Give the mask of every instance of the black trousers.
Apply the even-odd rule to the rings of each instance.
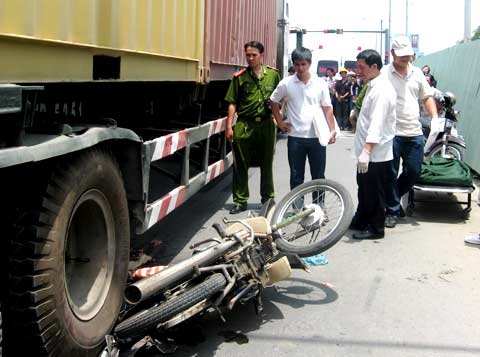
[[[337,102],[336,109],[336,116],[337,122],[341,130],[342,129],[343,129],[349,126],[350,126],[349,119],[349,100],[344,100]]]
[[[358,205],[354,220],[357,226],[367,227],[374,232],[384,232],[385,212],[385,191],[387,171],[391,164],[391,161],[386,161],[384,162],[370,162],[367,173],[361,174],[357,173],[358,197]]]

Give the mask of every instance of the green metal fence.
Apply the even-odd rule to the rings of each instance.
[[[479,138],[480,134],[480,40],[467,43],[458,45],[427,56],[418,58],[415,62],[416,66],[421,67],[427,64],[431,67],[431,72],[437,81],[437,88],[443,91],[448,91],[452,92],[456,95],[457,99],[456,109],[460,111],[459,130],[460,134],[465,137],[467,149],[465,162],[478,173],[480,173],[480,142]]]

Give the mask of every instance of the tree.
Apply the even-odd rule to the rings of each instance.
[[[476,30],[475,30],[471,39],[471,41],[478,40],[480,39],[480,26],[478,26]]]
[[[471,36],[470,41],[480,40],[480,26],[478,26],[476,30],[473,33],[472,38]],[[465,43],[465,40],[461,39],[463,40],[457,41],[457,44],[460,44]]]

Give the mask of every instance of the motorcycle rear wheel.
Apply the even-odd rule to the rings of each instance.
[[[123,321],[115,327],[115,336],[122,340],[145,336],[148,332],[156,327],[160,323],[167,321],[176,315],[195,305],[205,299],[209,298],[224,288],[227,282],[223,274],[219,273],[215,273],[205,280],[182,293],[159,305],[142,311],[130,317]]]
[[[271,224],[277,224],[300,212],[307,206],[313,204],[320,206],[326,217],[320,224],[315,223],[308,226],[302,224],[302,220],[294,222],[274,233],[276,244],[279,250],[304,257],[315,255],[325,251],[338,242],[348,229],[353,216],[353,202],[346,188],[337,182],[326,179],[317,179],[305,183],[297,187],[286,195],[276,206],[272,217]]]

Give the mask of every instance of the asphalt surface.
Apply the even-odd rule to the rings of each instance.
[[[395,229],[386,229],[386,236],[383,240],[359,241],[351,239],[351,231],[323,255],[329,260],[327,265],[313,267],[311,273],[295,270],[291,278],[277,284],[277,288],[267,288],[263,293],[264,313],[256,316],[252,304],[239,305],[232,312],[225,315],[226,323],[214,312],[189,323],[180,332],[183,338],[174,356],[371,356],[480,356],[480,246],[465,245],[463,238],[467,233],[480,231],[480,208],[477,204],[478,188],[472,195],[472,211],[466,220],[463,210],[466,206],[455,202],[466,200],[466,195],[427,194],[418,192],[416,199],[430,199],[434,203],[416,203],[412,216],[402,219]],[[160,264],[168,264],[189,256],[188,244],[215,235],[211,225],[229,216],[228,211],[232,206],[230,188],[231,176],[231,171],[204,189],[162,221],[142,239],[154,240],[147,252]],[[355,165],[351,156],[352,134],[346,132],[336,143],[328,148],[326,176],[341,183],[348,189],[356,205]],[[286,156],[286,138],[281,138],[278,142],[274,166],[277,201],[289,191],[289,171]],[[251,201],[248,208],[259,209],[259,169],[252,169],[250,180]]]

